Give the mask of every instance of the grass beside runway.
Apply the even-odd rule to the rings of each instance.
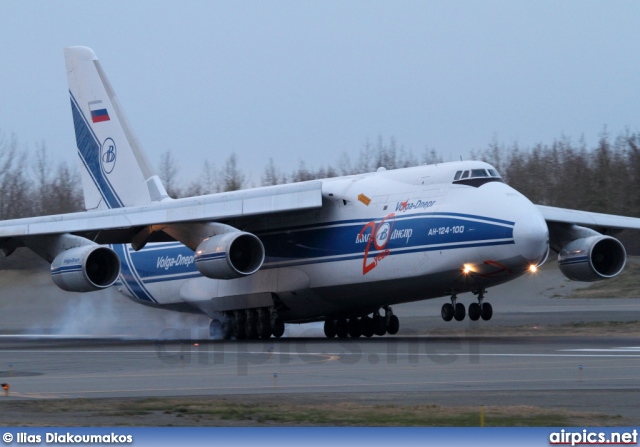
[[[539,336],[554,337],[577,336],[636,337],[640,336],[640,321],[630,321],[626,322],[614,321],[595,321],[593,322],[581,322],[561,324],[533,324],[525,326],[496,326],[486,327],[481,324],[476,324],[463,328],[444,329],[440,328],[417,331],[413,335],[436,337],[440,336],[445,337],[455,336],[466,337],[535,337]]]
[[[575,290],[570,294],[565,297],[570,298],[640,298],[640,265],[637,258],[630,258],[623,272],[613,278],[592,283],[586,287]]]
[[[292,396],[267,395],[263,396],[235,396],[227,398],[180,397],[175,398],[127,399],[104,399],[92,400],[78,399],[23,401],[7,401],[0,403],[0,425],[9,426],[228,426],[464,426],[472,427],[480,425],[482,410],[486,426],[597,426],[618,425],[626,423],[621,417],[561,410],[553,410],[530,406],[442,406],[430,404],[412,405],[383,404],[372,402],[344,401],[332,402],[331,396],[321,399],[296,398]]]

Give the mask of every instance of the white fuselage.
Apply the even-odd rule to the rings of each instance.
[[[258,236],[265,247],[266,259],[258,273],[240,279],[216,280],[204,277],[194,268],[192,251],[178,243],[151,244],[136,253],[128,246],[114,246],[122,261],[121,290],[129,297],[144,304],[180,310],[201,311],[211,316],[218,312],[275,305],[279,315],[288,323],[365,315],[383,306],[479,290],[514,279],[544,260],[548,251],[548,231],[544,219],[529,200],[497,178],[454,181],[455,174],[465,170],[494,168],[483,162],[454,162],[322,180],[322,209],[276,215],[256,220],[229,221],[229,224]]]

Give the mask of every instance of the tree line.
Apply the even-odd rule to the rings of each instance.
[[[283,172],[271,158],[265,167],[259,185],[249,183],[245,174],[240,170],[236,154],[231,154],[220,168],[208,160],[204,160],[199,175],[184,186],[181,179],[179,166],[170,150],[162,154],[159,166],[159,175],[169,195],[174,198],[187,197],[243,189],[254,186],[269,186],[294,182],[299,182],[375,171],[378,167],[383,166],[388,169],[392,169],[442,162],[442,158],[432,149],[425,149],[420,156],[415,156],[412,152],[399,145],[393,137],[386,140],[379,136],[374,143],[367,139],[353,162],[346,152],[341,155],[336,165],[321,166],[315,169],[308,167],[304,161],[300,161],[298,167],[289,173]]]
[[[472,152],[470,158],[489,162],[495,166],[508,184],[539,204],[640,217],[640,142],[640,134],[626,130],[613,137],[605,130],[592,148],[582,139],[575,142],[566,137],[524,148],[516,142],[505,144],[495,139],[486,148]],[[84,207],[80,177],[77,168],[68,166],[66,162],[53,163],[44,142],[35,145],[35,150],[30,151],[18,144],[16,137],[7,137],[0,132],[0,219],[4,219],[79,211]],[[260,184],[265,186],[376,171],[381,166],[391,169],[442,162],[442,156],[433,149],[425,149],[417,155],[406,149],[393,138],[386,139],[379,137],[374,141],[367,140],[353,158],[344,152],[334,165],[310,168],[301,160],[298,168],[289,173],[283,172],[271,158],[261,175]],[[180,175],[180,167],[171,151],[162,154],[158,166],[158,172],[170,196],[176,198],[236,190],[256,185],[250,184],[241,169],[236,154],[232,154],[218,167],[206,159],[198,176],[185,184]]]
[[[576,142],[567,137],[560,138],[549,144],[538,143],[531,148],[521,148],[517,142],[507,145],[494,141],[485,149],[472,153],[472,158],[485,161],[494,165],[508,184],[528,197],[533,203],[589,211],[640,217],[640,163],[640,134],[626,130],[613,137],[605,130],[601,134],[596,145],[590,148],[583,138]]]
[[[16,218],[72,212],[82,210],[84,206],[80,177],[76,167],[69,167],[65,161],[55,164],[51,159],[44,142],[37,143],[34,153],[20,147],[15,136],[7,137],[0,132],[0,220],[12,219]]]

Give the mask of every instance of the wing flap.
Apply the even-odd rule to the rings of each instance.
[[[322,207],[322,181],[310,182],[271,186],[267,187],[152,203],[145,205],[104,210],[18,219],[0,222],[0,238],[21,237],[48,234],[73,233],[120,229],[144,226],[183,222],[214,221],[246,216],[266,215],[286,211],[300,211]]]

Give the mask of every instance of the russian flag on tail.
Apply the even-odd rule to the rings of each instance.
[[[110,119],[107,109],[103,105],[101,100],[95,100],[97,101],[92,101],[88,103],[91,116],[93,124],[94,123],[109,121]]]

